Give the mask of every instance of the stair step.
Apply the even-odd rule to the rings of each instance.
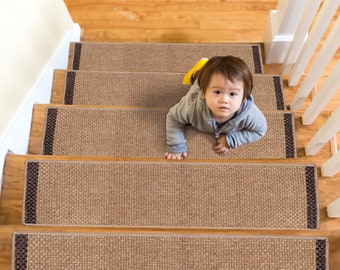
[[[163,107],[170,107],[179,101],[181,97],[187,93],[189,86],[181,84],[185,73],[153,72],[108,72],[86,71],[75,71],[67,70],[65,76],[65,84],[62,95],[58,100],[53,101],[57,103],[81,105],[123,106],[140,106]],[[258,74],[254,74],[254,85],[253,94],[256,105],[261,109],[266,110],[284,110],[286,107],[284,98],[282,82],[280,76],[276,75]]]
[[[231,55],[239,57],[245,61],[253,73],[263,73],[261,49],[260,45],[256,44],[200,44],[178,43],[121,43],[89,42],[76,42],[70,44],[70,54],[69,69],[78,70],[111,71],[126,71],[149,72],[178,72],[185,73],[201,58],[205,57],[209,58],[213,56],[222,55]]]
[[[8,154],[6,157],[4,169],[3,188],[0,200],[0,224],[22,224],[22,207],[24,188],[25,162],[33,160],[36,161],[62,161],[66,162],[70,161],[83,162],[93,161],[100,162],[137,162],[165,162],[164,158],[125,158],[105,157],[67,156],[45,155],[22,155]],[[278,164],[297,164],[297,159],[281,159],[277,160],[269,159],[248,159],[238,160],[229,159],[228,163],[232,164],[237,163],[264,164],[269,164],[273,163]],[[224,164],[225,160],[203,160],[191,159],[183,162],[198,163],[207,162],[220,163]],[[298,163],[308,165],[315,163],[308,158],[304,157],[298,157]],[[321,208],[325,207],[329,201],[320,193],[319,203]],[[321,187],[324,187],[325,182],[321,182]],[[324,221],[322,215],[319,221]],[[308,230],[310,233],[315,232],[312,230]],[[33,229],[38,226],[34,226],[30,229]],[[290,234],[291,230],[286,233]],[[72,227],[73,231],[76,227]],[[95,227],[99,229],[100,231],[100,227]],[[253,230],[252,233],[257,231]]]
[[[328,269],[328,240],[323,237],[298,237],[224,235],[195,235],[181,234],[177,235],[155,234],[119,234],[43,233],[20,233],[16,232],[13,237],[13,260],[15,269],[70,269],[106,269],[110,268],[119,269],[246,269],[261,269],[266,270],[286,268],[293,269]]]
[[[34,105],[34,119],[31,131],[29,154],[83,156],[100,156],[161,158],[166,150],[165,137],[165,124],[167,109],[135,108],[125,108],[79,107],[63,105],[59,106],[45,105]],[[188,143],[190,158],[199,159],[264,158],[289,158],[296,157],[296,152],[294,126],[294,117],[292,112],[284,111],[267,111],[263,113],[267,119],[268,130],[265,136],[257,142],[249,144],[233,149],[223,156],[218,155],[212,150],[215,140],[211,134],[199,132],[189,126],[186,132],[186,136]],[[37,115],[45,115],[45,118],[35,117]]]
[[[315,165],[231,163],[199,162],[143,161],[103,161],[56,161],[26,160],[25,165],[24,225],[77,226],[184,228],[212,228],[275,229],[285,230],[296,229],[318,229],[319,219],[317,184],[317,173]]]

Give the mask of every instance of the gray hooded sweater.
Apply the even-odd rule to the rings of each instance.
[[[200,89],[196,80],[187,93],[183,98],[168,111],[166,122],[167,144],[167,151],[171,153],[183,153],[188,151],[185,135],[185,126],[190,125],[202,132],[206,132],[212,134],[215,138],[219,138],[220,134],[225,134],[228,145],[232,148],[236,148],[241,145],[253,142],[258,140],[264,136],[267,130],[267,125],[265,117],[255,104],[252,96],[250,96],[243,101],[241,106],[232,118],[220,127],[218,125],[206,103],[202,96]]]

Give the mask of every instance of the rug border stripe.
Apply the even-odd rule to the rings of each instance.
[[[45,155],[53,155],[53,151],[54,137],[58,112],[58,108],[49,107],[51,108],[46,108],[46,112],[45,129],[43,136],[42,149],[42,154]]]
[[[27,263],[28,243],[28,234],[22,234],[14,233],[13,236],[13,244],[12,251],[13,249],[12,259],[12,263],[13,269],[18,270],[26,270],[27,268]]]
[[[285,104],[285,100],[283,94],[283,88],[282,81],[280,76],[273,76],[273,81],[275,94],[276,96],[277,110],[285,110],[286,106]]]
[[[252,45],[253,58],[254,64],[254,72],[259,74],[263,73],[262,60],[262,58],[260,52],[260,45]]]
[[[316,270],[327,270],[328,268],[328,240],[326,239],[316,239],[316,252],[315,256],[316,260]]]
[[[78,42],[74,43],[74,48],[72,64],[72,69],[77,70],[79,70],[80,66],[80,61],[82,48],[82,44],[81,42]]]
[[[25,174],[24,178],[26,181],[25,180],[24,200],[25,202],[23,216],[23,223],[26,224],[36,224],[36,211],[37,203],[36,198],[37,200],[38,182],[39,170],[40,166],[40,162],[36,161],[30,162],[32,161],[26,161],[25,164]]]
[[[306,178],[307,210],[307,228],[310,229],[318,229],[319,225],[319,217],[317,189],[317,180],[316,182],[317,171],[316,166],[306,166],[305,169]]]
[[[295,158],[296,156],[295,134],[294,129],[295,131],[294,122],[294,117],[292,113],[284,113],[283,117],[284,123],[285,140],[286,150],[286,158]]]
[[[76,76],[76,72],[74,71],[67,71],[65,75],[64,95],[63,100],[64,104],[67,105],[73,105],[74,92]]]

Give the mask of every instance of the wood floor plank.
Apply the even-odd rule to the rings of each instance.
[[[263,42],[264,31],[268,17],[268,11],[276,8],[278,0],[258,1],[254,0],[242,1],[205,1],[199,0],[169,1],[165,2],[156,0],[144,2],[139,0],[127,1],[101,1],[93,2],[86,0],[78,1],[67,0],[65,2],[75,22],[79,23],[84,30],[84,38],[88,41],[96,41],[100,40],[113,41],[163,42],[214,42],[218,43],[229,42],[235,42],[236,38],[245,42]]]

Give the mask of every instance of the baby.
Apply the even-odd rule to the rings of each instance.
[[[167,151],[164,155],[166,159],[184,159],[188,158],[188,150],[185,135],[185,126],[190,125],[202,132],[206,132],[214,135],[216,139],[215,152],[221,155],[226,154],[230,148],[236,148],[241,145],[257,141],[264,136],[267,130],[267,125],[265,117],[255,104],[252,96],[253,82],[253,77],[247,65],[242,59],[232,56],[215,56],[208,60],[202,67],[202,61],[197,63],[187,74],[192,78],[191,83],[193,83],[188,92],[183,98],[168,111],[166,122],[167,146]]]

